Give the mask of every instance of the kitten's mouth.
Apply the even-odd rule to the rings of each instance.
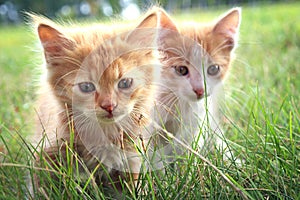
[[[107,123],[115,123],[122,119],[123,117],[123,115],[118,114],[120,113],[115,113],[105,112],[107,113],[98,114],[97,117],[100,122]]]
[[[107,114],[101,116],[100,115],[98,119],[102,122],[105,123],[115,123],[122,119],[123,118],[117,115],[115,115],[111,113],[107,113]]]
[[[114,117],[112,113],[108,113],[105,117],[105,118],[112,119]]]
[[[202,95],[200,96],[196,96],[197,100],[198,101],[204,98],[205,96],[206,95]]]
[[[105,113],[107,114],[102,114],[97,116],[98,120],[103,123],[113,123],[115,120],[115,118],[113,114],[111,113]]]
[[[207,93],[199,96],[196,95],[196,101],[199,101],[210,96],[211,95]]]

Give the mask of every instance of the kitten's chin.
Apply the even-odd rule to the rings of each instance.
[[[111,114],[107,113],[109,114],[98,116],[97,117],[97,118],[100,123],[111,124],[118,122],[125,117],[123,116],[119,116]]]
[[[116,122],[114,118],[98,118],[99,123],[108,124],[112,124]]]

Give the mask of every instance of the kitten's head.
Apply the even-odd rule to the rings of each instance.
[[[47,20],[36,17],[38,34],[41,42],[43,46],[47,68],[48,76],[48,81],[59,103],[63,106],[67,105],[70,111],[77,112],[82,119],[91,120],[97,119],[101,123],[106,123],[110,124],[118,122],[127,117],[135,123],[145,120],[152,105],[153,85],[159,69],[153,51],[154,31],[148,30],[148,21],[154,20],[151,18],[145,18],[136,28],[129,32],[118,35],[110,35],[99,31],[95,29],[88,29],[88,27],[82,27],[82,30],[78,29],[67,29],[59,26]]]
[[[160,25],[163,28],[159,37],[159,42],[162,52],[164,52],[163,65],[163,80],[165,80],[168,87],[179,97],[191,101],[196,101],[201,99],[206,95],[211,95],[215,87],[220,83],[221,83],[228,71],[228,69],[233,58],[233,51],[237,44],[238,31],[241,19],[240,12],[242,11],[238,8],[236,8],[231,10],[216,21],[210,24],[202,25],[195,23],[180,24],[177,28],[175,24],[166,14],[162,13],[161,20],[164,22]]]

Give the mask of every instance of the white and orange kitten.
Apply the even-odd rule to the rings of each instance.
[[[159,8],[153,11],[158,16],[159,21],[158,47],[163,56],[161,60],[163,65],[162,69],[161,78],[162,84],[157,98],[156,119],[157,127],[162,127],[167,131],[175,136],[179,140],[190,146],[196,141],[199,149],[202,153],[207,153],[215,146],[224,150],[225,156],[230,157],[220,125],[217,113],[218,109],[218,91],[228,71],[233,59],[233,52],[237,45],[238,33],[241,20],[241,8],[235,8],[227,12],[212,23],[200,24],[195,22],[175,23],[171,19],[163,10]],[[160,137],[159,142],[162,148],[160,152],[172,158],[172,153],[181,153],[184,148],[175,141],[171,139],[163,139]],[[159,131],[161,135],[164,131]]]
[[[73,146],[75,152],[84,164],[80,167],[84,175],[85,167],[91,172],[100,165],[105,167],[106,172],[111,173],[113,181],[118,182],[120,178],[131,180],[136,180],[142,163],[137,149],[143,142],[143,129],[152,121],[149,117],[154,101],[154,84],[160,72],[159,62],[153,51],[155,40],[153,31],[147,29],[149,21],[156,20],[147,16],[136,28],[128,32],[117,35],[118,31],[105,30],[94,27],[80,27],[70,28],[60,26],[44,18],[32,15],[43,50],[47,72],[47,80],[42,80],[40,93],[37,103],[37,112],[38,116],[36,133],[34,139],[43,154],[36,153],[36,164],[42,166],[45,161],[54,167],[58,167],[67,162],[67,146]],[[102,181],[108,180],[100,166],[95,176]],[[39,185],[39,179],[37,174],[35,183]]]
[[[42,84],[37,104],[37,111],[38,117],[36,134],[34,138],[43,154],[36,154],[36,165],[42,165],[45,160],[56,169],[55,165],[60,166],[59,154],[63,159],[63,163],[67,161],[66,154],[68,146],[74,146],[74,151],[86,165],[81,167],[81,173],[85,173],[84,166],[91,172],[102,163],[112,176],[112,180],[117,182],[120,178],[128,180],[137,179],[142,160],[137,148],[143,149],[141,145],[146,144],[149,137],[148,133],[164,135],[164,129],[189,146],[196,140],[199,150],[207,152],[214,146],[226,149],[217,114],[218,88],[222,83],[227,74],[233,58],[233,53],[236,46],[241,16],[241,10],[237,8],[231,10],[219,18],[214,22],[206,24],[190,23],[175,23],[162,8],[153,8],[139,24],[136,28],[119,35],[120,30],[124,31],[129,28],[108,27],[104,28],[92,27],[78,27],[72,28],[59,26],[51,21],[37,16],[32,16],[42,45],[47,71],[47,77]],[[171,156],[167,161],[172,161],[172,153],[181,153],[184,148],[175,141],[160,136],[154,148],[160,148],[158,157],[154,159],[158,167],[163,167],[158,159],[164,156]],[[99,180],[105,183],[108,179],[100,168],[95,174]],[[40,179],[36,176],[36,185]],[[159,51],[160,55],[156,54],[155,49]],[[158,66],[159,61],[163,66]]]

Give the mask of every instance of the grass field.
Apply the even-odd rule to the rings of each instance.
[[[210,154],[207,158],[224,174],[234,183],[235,189],[214,170],[195,155],[189,156],[179,161],[180,170],[175,170],[171,167],[166,170],[166,174],[162,177],[158,172],[147,173],[141,177],[141,186],[146,192],[143,196],[128,192],[125,199],[240,199],[242,193],[249,199],[300,199],[300,22],[300,3],[267,5],[254,7],[244,7],[240,36],[240,44],[237,50],[237,59],[234,64],[224,87],[225,93],[225,102],[222,109],[226,118],[224,129],[236,156],[245,162],[238,166],[233,163],[223,162],[222,157],[218,152]],[[41,61],[32,50],[36,46],[29,28],[25,26],[16,27],[0,27],[0,166],[0,199],[24,199],[26,191],[26,174],[32,170],[29,147],[25,138],[33,133],[34,106],[33,101],[35,97],[33,84],[35,77],[34,69]],[[77,180],[70,174],[64,172],[65,183],[68,187],[64,191],[52,189],[48,199],[82,199],[84,193],[87,199],[105,199],[102,189],[90,183],[87,188],[78,189],[79,185]],[[176,15],[179,20],[195,20],[204,21],[209,20],[225,11],[226,9],[207,11],[195,11]],[[241,193],[236,192],[237,187]],[[41,199],[47,198],[40,195]]]

